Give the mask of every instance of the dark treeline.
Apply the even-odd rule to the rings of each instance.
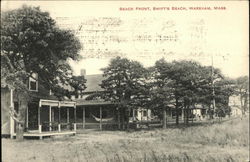
[[[179,112],[184,110],[184,122],[188,125],[189,108],[197,104],[202,105],[207,108],[207,113],[212,120],[213,116],[223,117],[226,115],[230,115],[229,96],[236,94],[242,96],[242,108],[244,113],[247,108],[247,102],[248,86],[248,77],[241,77],[237,79],[233,79],[227,78],[221,73],[220,69],[214,68],[211,66],[203,66],[197,62],[193,61],[185,61],[187,60],[169,62],[163,59],[156,61],[154,67],[145,68],[139,62],[127,59],[128,58],[115,57],[106,68],[102,69],[104,73],[103,75],[105,79],[102,82],[101,87],[105,89],[106,91],[103,97],[107,100],[117,103],[119,108],[122,112],[121,119],[123,126],[128,125],[128,122],[130,111],[139,107],[150,109],[162,119],[163,119],[163,127],[166,127],[166,111],[173,107],[176,113],[176,124],[179,124]]]

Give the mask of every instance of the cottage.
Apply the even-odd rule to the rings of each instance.
[[[46,89],[35,80],[30,77],[28,83],[29,89],[32,95],[32,98],[28,105],[25,118],[24,131],[25,129],[24,136],[29,137],[27,136],[40,137],[64,134],[75,134],[77,129],[97,128],[101,130],[104,128],[109,129],[121,128],[121,123],[123,119],[121,118],[122,112],[117,109],[117,104],[104,100],[99,96],[105,91],[99,86],[103,78],[102,74],[92,75],[86,75],[85,70],[81,70],[81,75],[84,75],[87,81],[86,84],[86,89],[83,94],[76,99],[74,95],[71,98],[60,101],[55,97],[51,91]],[[1,98],[2,136],[5,135],[12,137],[16,136],[16,125],[10,113],[10,107],[14,107],[18,112],[18,103],[15,97],[15,91],[11,90],[6,87],[1,87]],[[151,120],[151,111],[141,108],[132,111],[130,115],[130,121],[146,121]],[[34,77],[38,77],[36,74]]]
[[[60,101],[52,94],[50,90],[47,89],[42,85],[37,82],[39,81],[29,77],[28,82],[28,87],[31,94],[31,98],[28,104],[26,111],[24,129],[24,136],[41,137],[54,135],[61,134],[76,134],[76,126],[75,122],[76,116],[76,102],[68,99],[66,100]],[[16,92],[6,87],[1,87],[1,113],[2,123],[1,128],[2,132],[2,136],[8,136],[12,137],[16,136],[16,124],[14,120],[14,115],[10,115],[11,113],[10,108],[13,108],[17,111],[19,111],[19,105]],[[38,78],[38,74],[34,74],[34,78]]]
[[[233,95],[229,97],[229,105],[231,109],[231,115],[236,117],[237,116],[241,116],[242,114],[241,104],[240,97],[239,95]]]
[[[123,112],[117,108],[117,104],[113,103],[112,102],[103,100],[100,96],[101,96],[105,90],[100,87],[101,81],[102,83],[103,78],[102,74],[88,75],[86,75],[86,72],[83,68],[81,71],[81,75],[84,75],[87,81],[86,83],[86,87],[87,87],[83,94],[83,95],[76,99],[76,106],[77,104],[76,110],[78,115],[77,116],[77,128],[81,128],[81,127],[86,129],[91,128],[95,128],[99,127],[99,129],[112,129],[121,128],[121,123],[124,119],[121,118]],[[143,121],[147,121],[151,120],[151,111],[146,109],[140,108],[132,110],[129,117],[129,122]]]

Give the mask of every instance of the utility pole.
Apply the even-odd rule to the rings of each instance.
[[[213,101],[212,99],[213,105],[213,113],[215,113],[216,106],[215,103],[215,95],[214,82],[214,69],[213,65],[214,67],[213,62],[213,53],[212,56],[212,72],[211,76],[212,80],[212,91]]]

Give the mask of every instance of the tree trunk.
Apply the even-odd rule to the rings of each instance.
[[[186,119],[187,115],[186,117],[186,111],[185,107],[182,109],[183,117],[184,124],[186,124],[187,120]]]
[[[125,114],[124,110],[125,110],[123,106],[122,108],[122,112],[121,116],[122,120],[122,130],[125,130]]]
[[[16,139],[19,140],[23,140],[23,135],[24,131],[23,124],[19,123],[17,123],[16,132]]]
[[[243,105],[243,98],[241,93],[240,95],[240,108],[242,111],[242,116],[246,115],[245,114],[244,108]]]
[[[209,120],[212,120],[213,118],[213,114],[211,109],[211,105],[209,105],[209,115],[208,113],[209,117]]]
[[[176,125],[180,124],[179,123],[179,107],[178,98],[176,98]]]
[[[189,106],[187,106],[186,113],[185,112],[186,118],[186,123],[188,126],[189,122]]]
[[[163,129],[166,129],[167,122],[166,117],[166,108],[163,108]]]
[[[131,109],[129,109],[127,116],[127,122],[126,120],[127,124],[127,130],[131,129],[130,128],[129,120]]]
[[[176,125],[180,124],[179,123],[179,108],[177,108],[176,111]]]
[[[244,99],[244,103],[243,107],[244,111],[244,115],[246,115],[247,108],[248,104],[248,96],[245,96]]]
[[[119,105],[117,113],[118,117],[117,121],[118,119],[118,128],[120,131],[121,127],[121,110],[120,112],[121,109]]]
[[[16,139],[19,140],[23,140],[24,127],[26,112],[28,105],[28,97],[25,95],[20,94],[19,96],[18,94],[18,106],[17,110],[14,111],[18,111],[18,117],[17,115],[18,122],[15,123],[17,123],[16,130]]]

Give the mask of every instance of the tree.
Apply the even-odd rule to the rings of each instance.
[[[211,75],[211,68],[209,67],[203,66],[196,62],[192,61],[174,61],[171,63],[166,62],[163,58],[162,60],[157,61],[155,65],[156,71],[157,69],[158,76],[155,77],[157,81],[156,84],[159,89],[157,93],[157,98],[161,100],[166,101],[166,103],[162,102],[160,103],[165,107],[170,104],[175,106],[176,116],[176,124],[180,123],[179,122],[179,114],[181,109],[183,110],[185,119],[185,123],[188,123],[188,119],[190,115],[189,113],[191,105],[200,104],[207,104],[211,105],[212,95],[212,88],[211,84],[212,80]],[[216,75],[213,75],[218,78],[220,73],[218,69],[216,69]]]
[[[74,88],[74,91],[71,92],[71,95],[74,95],[77,99],[79,96],[80,95],[81,95],[86,88],[85,82],[86,84],[86,78],[85,80],[84,76],[72,76],[69,82],[69,85]]]
[[[70,89],[65,89],[65,85],[67,86],[72,85],[72,81],[75,80],[72,70],[68,62],[69,58],[76,61],[81,58],[78,53],[81,48],[81,44],[72,31],[59,29],[56,24],[56,23],[50,16],[48,12],[41,11],[39,7],[33,7],[23,6],[22,8],[4,12],[2,12],[1,21],[1,87],[7,87],[14,90],[20,100],[18,113],[13,110],[13,114],[18,114],[18,119],[16,120],[19,124],[21,126],[24,120],[25,112],[28,103],[32,94],[28,91],[27,82],[28,77],[36,80],[47,89],[50,89],[58,98],[62,99],[63,96],[68,96],[72,93]],[[34,78],[32,74],[38,74],[38,78]]]
[[[124,121],[129,122],[129,114],[131,110],[137,106],[142,104],[141,99],[143,95],[143,90],[145,90],[145,77],[146,71],[145,69],[139,62],[135,61],[131,61],[125,58],[117,57],[113,59],[112,59],[108,67],[102,69],[104,73],[103,75],[105,79],[102,82],[101,87],[105,89],[106,92],[105,97],[106,95],[106,100],[108,100],[117,104],[119,111],[123,112],[121,113],[123,128],[125,127]],[[120,123],[119,115],[118,113],[118,122]]]
[[[155,66],[151,68],[150,73],[152,77],[153,78],[151,83],[150,84],[150,104],[149,104],[153,112],[159,116],[162,119],[163,123],[163,128],[166,128],[167,122],[166,111],[172,107],[169,105],[173,105],[174,96],[173,93],[173,81],[166,75],[165,75],[164,71],[168,69],[171,64],[166,62],[164,59],[159,59],[161,60],[156,61]]]
[[[221,118],[227,116],[225,115],[230,115],[231,110],[229,106],[229,97],[234,94],[234,90],[232,86],[234,82],[232,79],[227,78],[223,77],[224,78],[218,81],[214,84],[215,88],[215,100],[216,106],[215,113],[219,118],[221,121]]]
[[[242,110],[243,115],[245,115],[245,114],[247,110],[248,108],[249,110],[249,77],[247,76],[241,76],[243,77],[239,77],[234,81],[236,82],[235,86],[234,91],[235,94],[240,96],[240,107]]]

